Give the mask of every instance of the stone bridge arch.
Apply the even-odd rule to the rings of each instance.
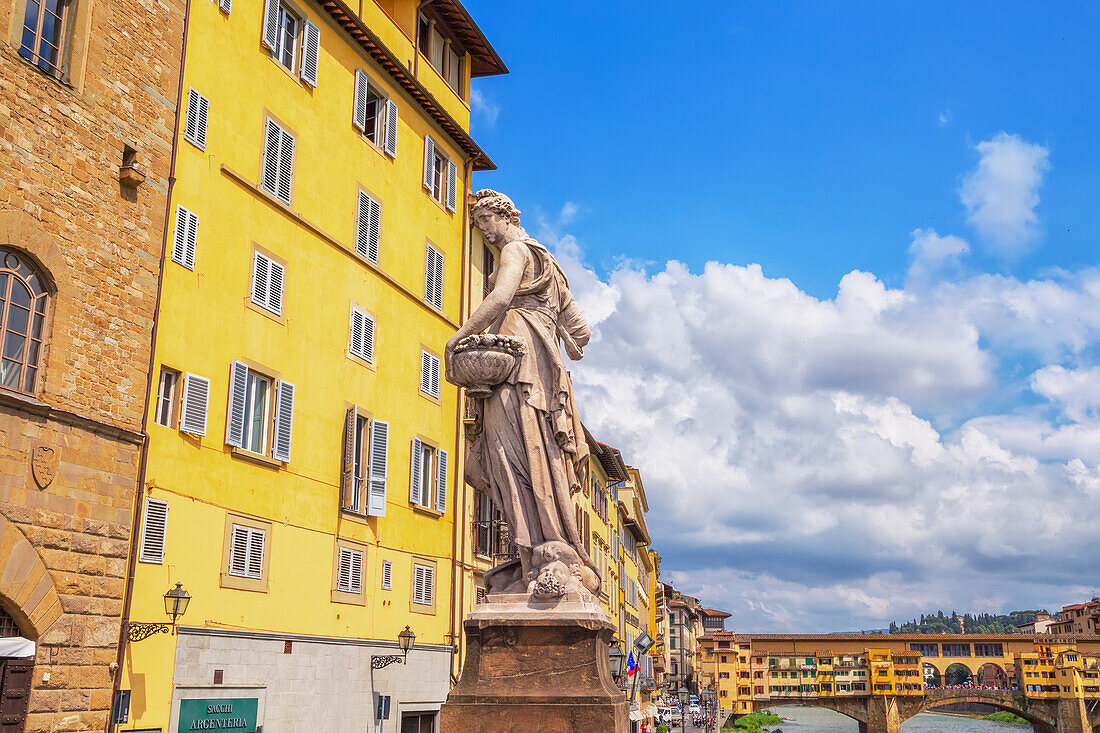
[[[16,622],[22,630],[32,634],[35,640],[62,615],[62,607],[51,574],[38,553],[15,523],[0,516],[0,605]]]
[[[825,708],[839,713],[856,721],[861,724],[866,725],[869,717],[866,702],[867,697],[839,698],[834,697],[830,698],[807,698],[768,700],[753,701],[753,712],[776,709],[787,706],[808,707],[816,707]],[[732,726],[734,720],[728,720],[726,724]]]
[[[987,705],[1016,714],[1031,723],[1036,731],[1052,731],[1057,728],[1058,720],[1057,701],[1050,703],[1044,700],[1030,700],[1021,692],[971,689],[930,691],[923,697],[916,697],[903,700],[899,698],[899,717],[903,721],[923,712],[928,712],[942,706],[957,703],[978,703]]]

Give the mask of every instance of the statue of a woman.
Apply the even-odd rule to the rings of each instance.
[[[500,249],[500,265],[490,280],[492,291],[446,345],[447,380],[453,382],[451,363],[464,338],[487,331],[520,341],[524,348],[508,378],[479,403],[479,422],[466,464],[466,482],[488,493],[504,513],[520,559],[503,564],[487,574],[491,592],[530,592],[543,597],[558,596],[569,590],[599,592],[599,573],[585,549],[574,511],[573,497],[587,479],[588,451],[559,342],[572,360],[580,359],[590,336],[588,325],[569,290],[566,277],[548,250],[529,236],[519,225],[519,212],[507,196],[486,189],[475,194],[471,218],[489,242]]]

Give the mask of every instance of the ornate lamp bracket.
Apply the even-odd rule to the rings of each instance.
[[[173,628],[171,624],[161,623],[127,622],[126,628],[127,632],[127,636],[130,642],[138,642],[159,633],[170,633]]]
[[[394,663],[403,662],[404,658],[402,655],[371,655],[371,666],[372,670],[382,669]]]

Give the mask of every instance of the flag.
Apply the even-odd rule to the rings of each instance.
[[[636,673],[637,669],[637,665],[632,650],[628,656],[627,665],[627,676],[630,677]]]

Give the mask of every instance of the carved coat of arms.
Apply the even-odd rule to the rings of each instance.
[[[56,474],[59,462],[59,454],[56,448],[44,445],[33,448],[31,463],[33,477],[39,489],[45,489],[53,480]]]

